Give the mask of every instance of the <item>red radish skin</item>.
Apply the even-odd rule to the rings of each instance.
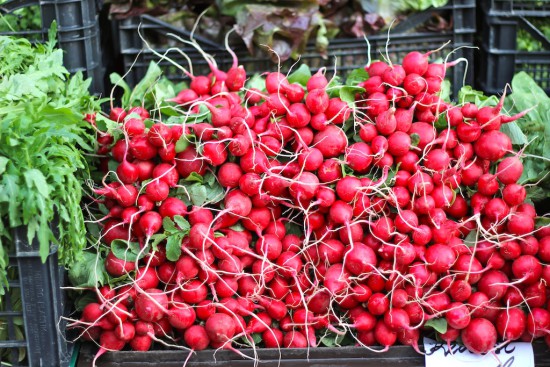
[[[471,351],[477,354],[483,354],[492,350],[495,346],[497,339],[497,332],[493,324],[488,320],[484,318],[474,318],[469,324],[461,333],[461,338],[465,346]]]

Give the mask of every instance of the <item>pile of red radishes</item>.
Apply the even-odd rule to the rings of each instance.
[[[400,343],[417,347],[421,332],[435,332],[424,324],[440,318],[439,338],[449,342],[459,338],[474,353],[487,353],[500,341],[531,340],[542,337],[550,344],[550,305],[547,300],[550,277],[550,229],[535,229],[535,209],[526,201],[526,189],[518,183],[523,171],[520,154],[513,151],[510,138],[498,130],[502,124],[521,117],[501,115],[502,101],[495,107],[478,108],[475,104],[454,105],[438,97],[447,65],[428,62],[428,54],[410,52],[399,65],[377,61],[365,67],[370,78],[359,83],[353,104],[337,97],[344,86],[330,82],[320,70],[303,85],[288,82],[286,75],[276,72],[265,73],[265,90],[245,88],[246,70],[235,65],[226,73],[214,68],[211,76],[191,76],[190,88],[181,91],[173,101],[181,115],[178,124],[164,124],[157,112],[137,107],[128,111],[113,107],[109,117],[118,123],[122,138],[115,142],[110,134],[99,135],[100,153],[119,163],[94,192],[109,212],[102,224],[101,246],[110,246],[116,239],[138,244],[144,255],[133,261],[108,253],[104,267],[113,278],[124,278],[123,285],[99,287],[97,302],[88,304],[75,324],[86,331],[81,336],[98,341],[103,350],[149,350],[153,344],[193,350],[242,347],[291,348],[317,347],[326,336],[345,337],[355,345],[388,347]],[[224,191],[224,196],[203,206],[192,206],[184,183],[213,173]]]

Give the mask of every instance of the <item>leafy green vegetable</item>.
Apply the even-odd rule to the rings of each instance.
[[[531,192],[530,196],[532,200],[541,199],[540,194],[543,192],[546,197],[550,197],[550,175],[546,175],[550,168],[550,98],[546,94],[526,72],[520,72],[514,76],[511,84],[513,93],[506,98],[504,107],[508,114],[512,115],[531,108],[527,115],[517,121],[504,125],[501,130],[509,135],[516,149],[524,149],[524,155],[522,159],[524,171],[519,181],[523,184],[536,183],[536,187],[545,190],[537,193]]]
[[[89,95],[90,80],[84,80],[80,72],[72,77],[63,66],[63,55],[61,50],[55,48],[55,23],[50,30],[48,43],[33,45],[24,38],[0,37],[0,108],[0,295],[4,293],[7,284],[6,269],[8,252],[13,250],[12,231],[15,227],[26,226],[28,243],[37,242],[42,260],[46,259],[52,245],[57,245],[61,262],[66,265],[73,263],[81,254],[86,244],[84,220],[80,204],[82,196],[82,186],[89,174],[86,152],[92,152],[95,141],[95,134],[89,123],[83,120],[84,114],[98,110],[98,102]]]
[[[307,83],[311,76],[311,72],[309,68],[306,64],[301,64],[300,67],[290,74],[287,79],[289,83],[297,83],[305,87]]]
[[[435,318],[428,320],[425,324],[426,327],[430,327],[440,333],[445,333],[447,330],[447,326],[448,328],[447,322],[445,318]]]
[[[68,273],[70,282],[76,287],[94,287],[98,284],[104,285],[109,276],[105,273],[104,260],[100,254],[85,251],[81,255],[79,261],[71,266]]]

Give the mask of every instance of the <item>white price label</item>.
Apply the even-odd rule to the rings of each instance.
[[[451,343],[450,347],[445,343],[440,343],[428,338],[424,338],[425,358],[425,363],[426,367],[471,367],[475,366],[492,367],[534,367],[534,353],[531,343],[516,342],[507,344],[507,345],[496,350],[494,354],[478,355],[467,350],[467,348],[461,345]]]

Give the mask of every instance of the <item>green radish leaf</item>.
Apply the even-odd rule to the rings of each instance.
[[[153,90],[154,86],[157,84],[159,79],[162,74],[162,71],[159,66],[156,62],[151,61],[149,65],[145,75],[141,81],[135,86],[130,97],[130,105],[141,105],[144,101],[146,94]]]
[[[156,249],[158,245],[159,244],[166,239],[167,236],[163,233],[159,233],[154,235],[151,237],[152,242],[151,244],[153,249]]]
[[[361,82],[365,81],[369,79],[369,75],[367,71],[363,68],[358,68],[353,70],[348,74],[348,75],[346,79],[346,85],[349,86],[355,86]]]
[[[286,233],[289,234],[294,234],[299,236],[303,235],[304,231],[303,230],[298,224],[288,221],[285,224]]]
[[[430,327],[437,331],[437,332],[442,334],[446,332],[447,330],[447,322],[445,318],[435,318],[427,321],[425,324],[426,327]]]
[[[265,90],[265,78],[263,77],[259,74],[254,74],[246,83],[246,88],[250,89],[253,88],[257,89],[261,91]]]
[[[120,86],[124,91],[123,95],[121,99],[122,107],[127,108],[131,107],[130,106],[130,98],[132,93],[131,89],[128,84],[124,81],[123,77],[121,76],[117,73],[111,73],[109,79],[110,77],[110,81],[115,87]]]
[[[342,101],[347,102],[352,109],[355,105],[355,96],[357,93],[361,93],[365,91],[365,89],[360,87],[354,86],[344,86],[340,88],[339,92],[339,96]]]
[[[420,138],[419,134],[415,133],[414,133],[412,134],[411,135],[411,146],[416,147],[417,147],[420,141]]]
[[[508,123],[501,125],[501,126],[500,130],[508,136],[511,140],[513,145],[522,145],[522,146],[528,143],[528,139],[527,138],[518,125],[515,121],[513,122]]]
[[[536,228],[546,227],[550,226],[550,217],[537,217],[536,216],[535,221]]]
[[[178,140],[175,145],[175,152],[178,153],[182,152],[188,147],[190,142],[189,141],[187,138],[187,137],[184,133]]]
[[[179,231],[178,230],[175,225],[173,221],[168,217],[164,217],[162,223],[164,230],[170,233],[174,233]]]
[[[261,333],[253,333],[251,336],[255,344],[257,344],[261,343],[263,339],[262,340],[262,336]]]
[[[451,84],[449,80],[446,79],[442,82],[440,91],[438,94],[440,98],[444,101],[448,102],[452,101],[450,100],[451,88]]]
[[[177,215],[173,218],[176,224],[180,229],[180,230],[184,232],[188,232],[190,229],[190,224],[183,216]]]
[[[214,186],[217,182],[216,176],[210,172],[208,172],[203,176],[204,180],[204,183],[209,186]]]
[[[445,129],[449,126],[449,124],[447,120],[447,112],[442,112],[441,114],[440,112],[438,119],[434,125],[438,131]]]
[[[543,188],[536,186],[529,186],[527,187],[526,188],[526,199],[531,201],[534,202],[540,201],[545,199],[548,194],[547,194]]]
[[[124,240],[118,239],[114,239],[111,244],[111,249],[113,253],[116,258],[130,262],[134,262],[138,260],[138,256],[140,253],[140,246],[138,242],[129,242]],[[145,252],[143,252],[139,258],[145,257]]]
[[[309,68],[306,64],[301,64],[300,67],[290,74],[287,79],[289,83],[297,83],[303,86],[304,87],[306,86],[308,81],[311,77],[312,76],[311,72]]]
[[[167,238],[166,249],[166,258],[170,261],[177,261],[181,255],[182,250],[181,249],[181,245],[183,237],[181,234],[174,234],[176,235],[172,235]]]
[[[78,310],[79,312],[83,310],[85,306],[91,303],[97,302],[97,296],[95,293],[91,292],[85,292],[76,299],[74,303],[77,312]]]
[[[240,232],[244,231],[245,229],[243,225],[239,222],[238,223],[230,227],[229,228],[235,231]]]
[[[191,197],[191,202],[196,206],[202,206],[206,203],[208,198],[207,187],[199,184],[195,184],[188,188],[190,197]]]
[[[197,182],[202,184],[204,180],[203,176],[200,175],[196,172],[192,172],[188,177],[184,179],[184,181],[189,182]]]
[[[464,240],[465,245],[469,247],[474,247],[478,241],[478,232],[474,229],[470,231],[470,232]]]
[[[341,335],[331,332],[327,332],[327,333],[323,335],[320,341],[323,345],[327,347],[331,347],[340,346],[346,335],[346,334]]]

